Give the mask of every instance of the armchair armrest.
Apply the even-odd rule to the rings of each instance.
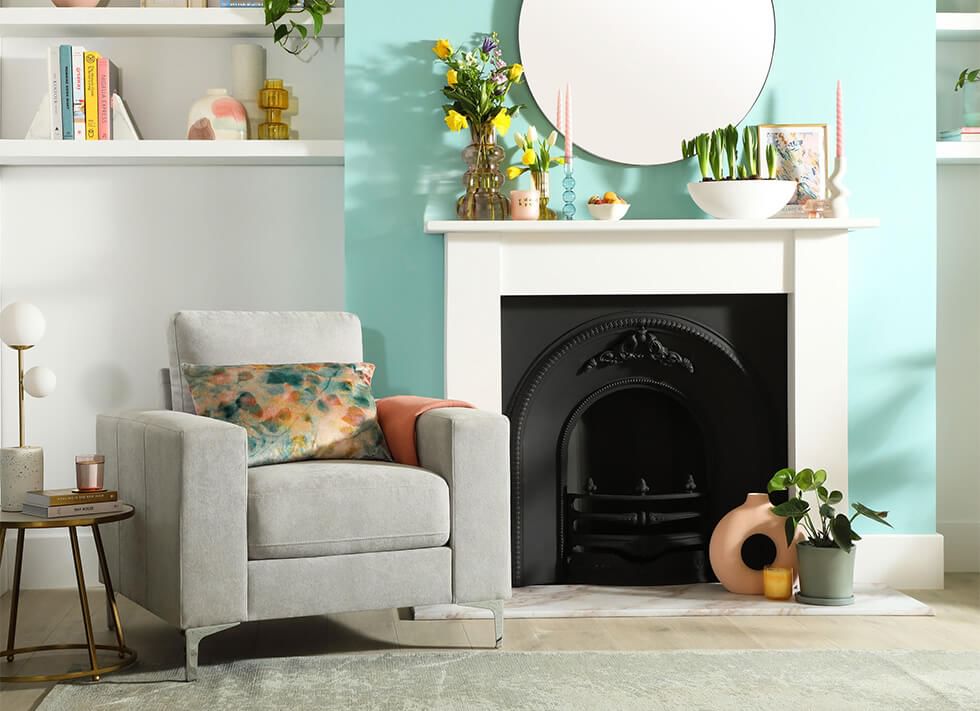
[[[237,425],[180,412],[147,411],[97,417],[97,447],[106,457],[106,485],[119,491],[120,499],[135,506],[135,517],[106,529],[106,549],[117,590],[181,629],[244,621],[247,616],[247,533],[246,529],[247,449],[245,430]]]
[[[420,416],[416,425],[417,447],[421,466],[446,478],[450,492],[451,531],[449,544],[453,552],[453,586],[454,602],[461,603],[508,599],[511,595],[510,485],[509,423],[506,417],[485,411],[461,408],[442,408],[429,411]]]

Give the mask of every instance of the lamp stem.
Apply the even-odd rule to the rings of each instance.
[[[17,371],[18,369],[19,423],[19,447],[25,447],[25,428],[24,405],[24,380],[23,357],[24,348],[17,348],[18,364]]]

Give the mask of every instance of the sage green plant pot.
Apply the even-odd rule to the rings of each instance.
[[[854,603],[853,588],[854,562],[857,548],[853,547],[848,553],[836,547],[830,548],[816,547],[807,542],[800,542],[797,546],[800,586],[797,601],[806,604],[833,606],[849,605]]]

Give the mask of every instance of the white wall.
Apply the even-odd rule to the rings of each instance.
[[[42,342],[27,354],[27,365],[49,365],[59,377],[54,396],[27,402],[27,437],[45,448],[46,488],[72,486],[74,455],[95,450],[95,413],[128,408],[157,408],[163,405],[160,370],[167,365],[166,328],[168,314],[181,309],[342,309],[344,297],[343,167],[86,167],[66,168],[0,167],[0,306],[23,299],[37,304],[47,317],[48,331]],[[109,55],[122,69],[124,94],[141,130],[149,138],[182,138],[188,105],[209,87],[230,85],[230,41],[143,39],[84,40],[85,45]],[[293,126],[303,138],[343,138],[343,41],[327,40],[323,50],[309,62],[296,61],[268,43],[268,76],[281,76],[296,89],[301,111]],[[43,92],[43,50],[59,41],[4,39],[0,51],[0,137],[22,138]],[[27,535],[23,587],[74,585],[66,537]],[[15,355],[5,347],[0,358],[0,432],[4,445],[16,443]],[[13,556],[13,540],[6,545],[0,591],[7,590]]]
[[[948,572],[980,571],[980,165],[942,165],[937,168],[938,260],[937,300],[937,529],[945,538],[945,567]],[[940,42],[937,46],[937,124],[940,129],[959,127],[962,123],[962,92],[952,92],[953,83],[963,68],[980,66],[980,42]],[[940,3],[940,10],[979,11],[980,5],[970,7],[971,0],[961,0],[957,3]]]

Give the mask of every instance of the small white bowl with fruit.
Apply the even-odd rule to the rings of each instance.
[[[591,196],[588,201],[588,210],[593,219],[599,220],[614,221],[622,219],[629,210],[630,204],[625,201],[614,192],[605,192],[602,196],[596,195]]]

